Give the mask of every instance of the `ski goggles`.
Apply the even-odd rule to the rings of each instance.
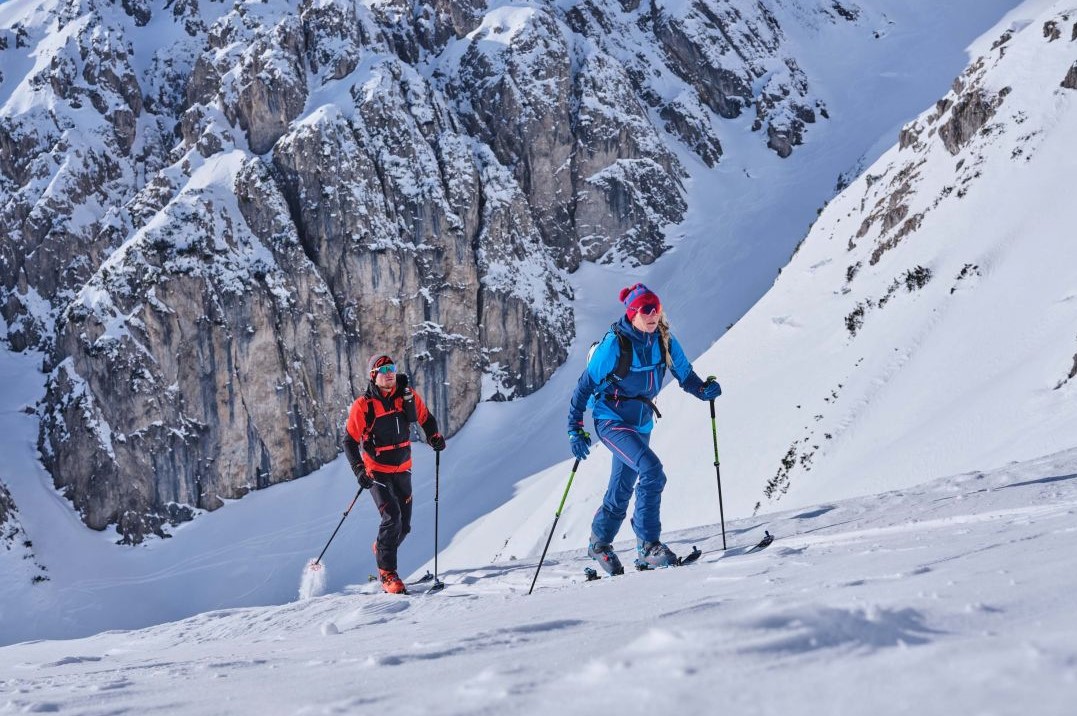
[[[395,364],[389,363],[380,366],[374,369],[373,373],[384,374],[394,374],[397,372],[397,368]]]
[[[660,303],[644,303],[639,308],[637,312],[646,315],[657,315],[661,308]]]

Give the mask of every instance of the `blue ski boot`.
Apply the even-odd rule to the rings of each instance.
[[[673,566],[678,563],[678,557],[665,544],[659,541],[647,542],[637,539],[637,556],[635,563],[637,570],[645,570]]]
[[[619,559],[610,544],[603,544],[596,541],[593,534],[588,547],[587,554],[598,562],[605,572],[611,575],[623,575],[624,569]]]

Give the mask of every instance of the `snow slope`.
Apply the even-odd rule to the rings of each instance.
[[[1004,98],[994,117],[954,156],[944,147],[936,108],[909,125],[921,133],[916,145],[892,149],[828,206],[776,285],[708,356],[735,376],[737,389],[723,405],[732,462],[744,473],[776,477],[774,457],[793,449],[797,463],[770,497],[800,504],[912,484],[924,478],[1004,464],[1073,446],[1077,435],[1076,385],[1068,378],[1077,350],[1077,246],[1072,238],[1077,219],[1070,179],[1077,168],[1077,92],[1059,86],[1077,56],[1077,43],[1048,41],[1043,26],[1074,16],[1072,2],[1036,3],[1040,11],[1010,25],[1013,38],[998,48],[989,34],[972,48],[981,58],[959,79],[966,91]],[[919,228],[904,238],[861,228],[879,200],[891,200],[898,193]],[[863,306],[863,325],[853,333],[846,322]],[[932,277],[920,288],[908,276]],[[953,90],[944,100],[959,101]]]
[[[718,373],[725,386],[720,423],[727,519],[748,516],[782,453],[769,454],[770,427],[757,422],[778,404],[749,374],[748,366],[777,370],[740,342],[752,359],[738,364],[721,352],[701,354],[762,295],[822,205],[831,198],[838,175],[867,164],[891,144],[902,123],[939,98],[970,59],[965,48],[986,30],[986,43],[1014,22],[1031,20],[1042,2],[1028,4],[995,24],[1016,2],[1000,0],[940,4],[919,0],[898,5],[862,1],[863,19],[856,24],[820,25],[789,3],[774,5],[785,30],[801,48],[800,66],[819,83],[832,118],[813,127],[809,141],[784,161],[750,137],[750,118],[722,139],[726,154],[717,168],[708,170],[686,153],[680,158],[692,173],[690,211],[675,248],[653,266],[630,271],[587,265],[573,276],[578,339],[565,366],[537,393],[517,402],[482,404],[443,455],[440,479],[440,533],[442,570],[474,570],[488,562],[538,553],[569,471],[564,426],[565,406],[589,345],[617,315],[617,289],[642,278],[659,292],[674,321],[674,327],[701,374]],[[107,629],[128,629],[183,618],[206,610],[284,603],[294,599],[302,565],[321,550],[356,488],[342,460],[298,481],[255,493],[178,529],[174,538],[131,549],[115,547],[112,535],[93,533],[81,525],[35,461],[36,424],[21,408],[41,398],[36,357],[3,354],[0,422],[6,456],[0,471],[18,506],[20,522],[32,538],[35,559],[47,567],[49,581],[32,585],[9,553],[0,552],[0,645],[31,639],[80,637]],[[718,520],[708,409],[675,391],[661,399],[666,417],[657,436],[659,451],[676,476],[667,490],[667,530],[713,524]],[[378,517],[365,498],[348,518],[327,556],[330,591],[347,590],[374,569],[369,549]],[[571,538],[555,540],[553,551],[579,548],[608,473],[607,457],[599,449],[578,475],[558,529]],[[422,448],[416,451],[416,508],[414,529],[401,553],[401,566],[422,572],[434,549],[433,460]],[[776,441],[784,452],[786,421],[775,421]],[[503,505],[488,521],[463,528]],[[858,482],[847,481],[849,492],[862,490]]]
[[[581,569],[591,562],[578,550],[550,555],[531,596],[527,595],[535,560],[507,561],[446,572],[447,589],[436,595],[390,596],[369,584],[317,599],[273,607],[220,610],[139,631],[115,631],[72,641],[33,642],[0,648],[0,713],[253,713],[538,714],[582,714],[729,713],[740,714],[969,714],[1062,716],[1077,704],[1077,623],[1071,603],[1077,584],[1077,451],[990,472],[966,474],[899,491],[771,514],[765,523],[746,518],[728,524],[730,549],[723,554],[714,524],[668,535],[678,550],[697,543],[708,551],[695,566],[583,582]],[[769,550],[743,554],[766,528],[779,535]]]

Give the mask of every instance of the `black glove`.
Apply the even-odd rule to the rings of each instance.
[[[414,393],[409,387],[409,380],[407,375],[402,373],[398,373],[397,378],[397,388],[403,400],[403,405],[405,417],[407,421],[413,423],[418,422],[418,416],[414,398]]]
[[[446,442],[443,436],[438,431],[429,437],[429,443],[435,452],[439,452],[445,449],[446,446]]]
[[[352,466],[353,471],[357,479],[359,486],[364,489],[369,490],[373,487],[374,481],[367,472],[365,466],[361,461]]]

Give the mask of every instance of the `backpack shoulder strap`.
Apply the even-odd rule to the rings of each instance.
[[[376,416],[376,412],[374,402],[375,398],[368,386],[364,396],[366,398],[365,403],[366,434],[364,437],[364,443],[373,441],[373,427]]]
[[[618,360],[612,374],[615,375],[618,381],[623,380],[628,374],[631,367],[633,356],[633,351],[630,339],[617,329],[617,325],[613,324],[611,328],[618,340],[619,348]]]

